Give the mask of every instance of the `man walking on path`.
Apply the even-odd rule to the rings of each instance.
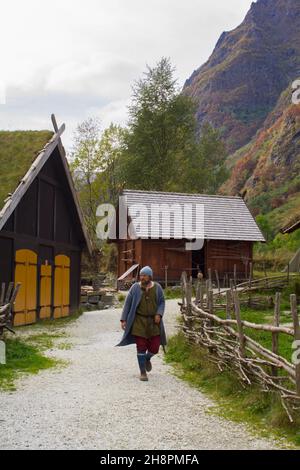
[[[166,336],[162,318],[165,310],[165,302],[163,290],[159,283],[153,282],[153,271],[148,265],[140,270],[140,282],[135,283],[129,290],[121,316],[121,325],[124,332],[122,340],[117,346],[124,346],[135,343],[137,350],[137,357],[141,375],[139,380],[148,381],[147,372],[150,372],[152,368],[151,359],[154,355],[158,353],[160,345],[166,345]]]

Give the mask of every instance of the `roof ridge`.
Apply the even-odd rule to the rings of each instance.
[[[241,200],[245,202],[243,198],[240,196],[213,195],[197,193],[185,193],[179,192],[159,191],[139,190],[125,189],[121,192],[123,193],[128,192],[133,193],[137,193],[146,194],[144,193],[151,194],[163,194],[174,195],[187,196],[200,197],[198,196],[205,197],[209,197],[227,199],[234,199]]]

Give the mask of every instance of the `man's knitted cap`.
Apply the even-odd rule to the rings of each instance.
[[[153,277],[153,271],[150,266],[146,266],[141,269],[139,274],[142,275],[147,275]]]

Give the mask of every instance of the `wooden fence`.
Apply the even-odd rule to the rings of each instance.
[[[181,311],[183,319],[183,332],[189,342],[203,346],[209,351],[209,359],[216,364],[220,370],[231,369],[237,373],[243,384],[259,384],[263,391],[275,391],[279,394],[282,404],[288,415],[290,420],[293,421],[293,414],[300,409],[300,365],[294,365],[285,358],[279,355],[279,335],[288,335],[298,342],[300,338],[300,330],[297,310],[296,295],[291,295],[291,312],[293,324],[292,328],[280,326],[280,293],[276,294],[274,313],[274,324],[258,324],[243,320],[241,316],[239,293],[234,287],[226,292],[226,318],[222,318],[216,314],[212,289],[207,289],[205,295],[199,281],[196,288],[196,297],[193,301],[193,291],[192,278],[188,278],[184,272],[181,279],[182,293]],[[252,330],[267,331],[272,337],[272,351],[266,348],[245,333],[245,328]],[[291,359],[293,353],[291,348]]]
[[[0,295],[0,339],[2,338],[4,330],[8,330],[13,333],[14,333],[11,327],[13,318],[12,315],[12,308],[18,293],[21,286],[22,285],[18,283],[14,288],[14,282],[10,282],[6,290],[6,283],[2,283]]]
[[[268,289],[281,288],[288,285],[291,280],[299,278],[299,273],[290,273],[288,268],[286,273],[284,273],[277,275],[269,274],[268,276],[265,271],[265,277],[256,279],[253,278],[253,264],[251,261],[249,264],[249,275],[247,279],[243,282],[238,283],[238,279],[236,269],[236,265],[234,265],[234,271],[231,276],[227,276],[225,284],[223,281],[223,287],[234,287],[240,291],[245,292],[253,291],[263,289]],[[208,270],[208,277],[207,281],[211,287],[214,285],[218,290],[218,294],[226,291],[221,289],[221,284],[218,271],[215,269],[214,274],[210,268]]]

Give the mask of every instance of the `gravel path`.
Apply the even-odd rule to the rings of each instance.
[[[172,375],[172,369],[163,363],[161,354],[153,360],[153,369],[148,383],[139,382],[134,346],[123,348],[113,348],[120,338],[119,322],[120,310],[113,309],[103,311],[86,313],[66,328],[73,346],[70,350],[55,350],[51,353],[56,357],[70,361],[67,367],[42,371],[36,376],[28,376],[19,380],[16,393],[1,392],[0,449],[96,449],[100,450],[121,449],[265,449],[277,448],[274,442],[252,436],[243,426],[206,413],[214,402]],[[173,333],[178,308],[176,300],[167,301],[166,323],[168,334]]]

